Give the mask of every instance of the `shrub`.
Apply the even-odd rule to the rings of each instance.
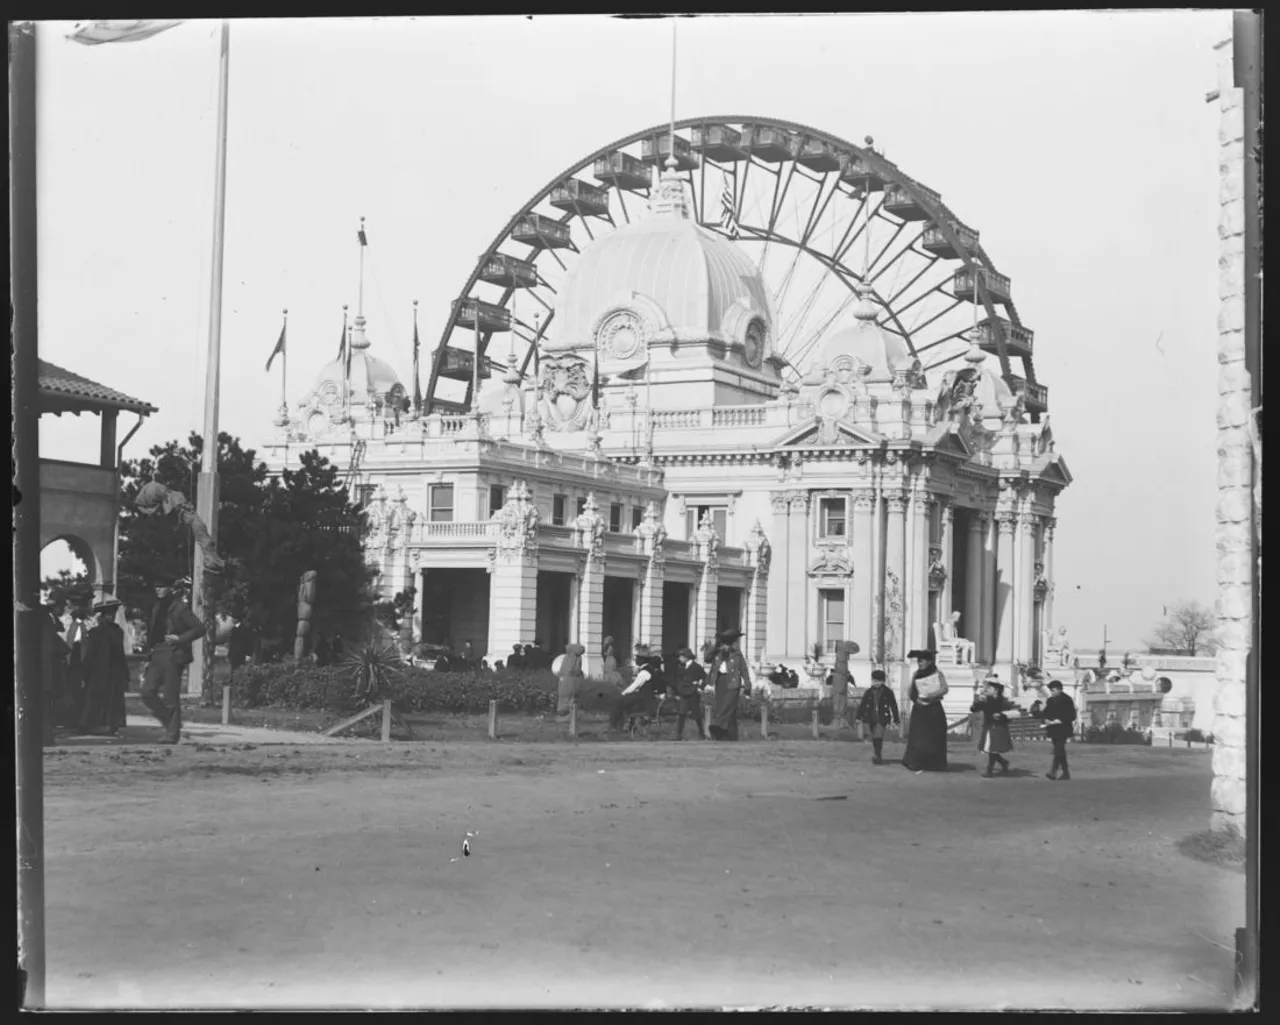
[[[1147,732],[1136,727],[1123,725],[1117,722],[1109,722],[1102,726],[1089,725],[1084,732],[1083,740],[1088,743],[1117,744],[1132,744],[1147,745],[1151,744],[1151,737]]]
[[[1183,735],[1182,739],[1195,742],[1213,743],[1213,734],[1204,732],[1197,728],[1189,728]]]

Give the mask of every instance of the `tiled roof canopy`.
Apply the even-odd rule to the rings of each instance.
[[[145,415],[156,412],[158,408],[108,387],[89,380],[46,361],[39,360],[39,375],[40,411],[56,413],[69,412],[99,412],[109,410],[123,410],[136,412]]]

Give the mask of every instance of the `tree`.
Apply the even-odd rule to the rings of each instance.
[[[217,599],[218,611],[244,616],[252,630],[266,642],[290,650],[296,627],[296,596],[300,575],[311,569],[318,575],[312,637],[337,629],[358,636],[376,601],[370,589],[373,573],[366,563],[361,542],[368,528],[364,513],[350,501],[337,469],[314,450],[303,454],[300,467],[273,478],[252,449],[242,449],[239,440],[224,433],[219,436],[220,497],[217,529],[218,549],[228,561],[227,585]],[[154,602],[152,583],[160,572],[184,575],[191,571],[191,547],[186,529],[172,517],[139,515],[131,506],[142,484],[151,479],[182,492],[195,503],[195,476],[202,454],[202,438],[193,431],[185,446],[176,441],[152,448],[150,458],[122,463],[122,503],[119,577],[122,599],[146,608]]]
[[[45,578],[41,587],[44,602],[59,609],[69,606],[89,606],[93,599],[93,588],[86,573],[82,571],[74,572],[62,568],[56,575]]]
[[[1180,655],[1192,656],[1213,654],[1218,647],[1214,634],[1216,619],[1215,614],[1211,609],[1196,601],[1179,601],[1170,606],[1166,617],[1155,628],[1153,637],[1146,642],[1149,648],[1159,648],[1173,651]]]

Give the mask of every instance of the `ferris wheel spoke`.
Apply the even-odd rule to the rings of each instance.
[[[832,313],[813,331],[808,340],[799,347],[796,355],[795,362],[802,362],[818,344],[826,332],[853,303],[856,295],[851,292],[846,296]]]
[[[912,277],[910,281],[886,300],[886,305],[895,307],[898,299],[913,287],[917,281],[927,273],[940,258],[936,256],[931,255],[926,265]]]
[[[785,182],[782,179],[781,169],[779,169],[774,187],[774,195],[770,205],[770,213],[768,225],[768,230],[771,234],[776,228],[777,220],[784,202],[797,166],[796,161],[791,161],[789,167]]]
[[[903,221],[897,228],[889,240],[873,259],[868,262],[867,272],[869,281],[874,281],[883,271],[879,272],[872,277],[871,270],[877,266],[881,259],[888,251],[904,229],[906,228],[907,222]]]
[[[838,192],[837,188],[826,189],[830,175],[829,171],[820,183],[814,198],[814,205],[810,212],[800,239],[801,243],[806,245],[833,197]],[[826,191],[826,198],[822,199],[824,190]]]
[[[936,313],[927,320],[922,323],[915,324],[911,330],[912,334],[918,333],[931,324],[952,312],[958,306],[963,302],[956,298],[951,305],[944,309]],[[900,319],[903,310],[898,310],[898,315]]]
[[[689,186],[689,193],[690,199],[693,209],[693,219],[695,223],[700,223],[701,219],[699,211],[700,209],[700,197],[695,185],[692,169],[686,173],[685,179]]]
[[[930,342],[916,350],[917,355],[938,347],[958,338],[965,336],[970,330],[966,327],[951,333],[943,337]],[[947,357],[948,360],[956,357]]]

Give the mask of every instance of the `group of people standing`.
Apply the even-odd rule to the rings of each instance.
[[[58,725],[79,733],[117,736],[126,724],[125,697],[129,675],[124,632],[115,620],[121,603],[112,598],[104,598],[89,608],[77,609],[67,630],[62,631],[57,608],[46,605],[42,632],[45,690],[44,743],[53,744]]]

